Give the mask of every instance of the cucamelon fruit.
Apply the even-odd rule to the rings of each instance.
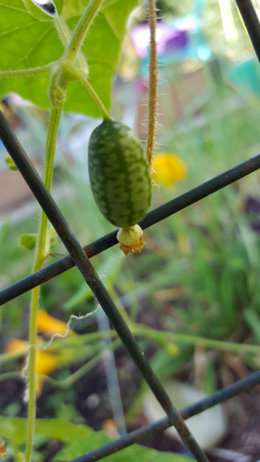
[[[151,179],[149,165],[141,142],[135,132],[123,123],[109,120],[110,121],[104,121],[92,132],[89,143],[88,159],[90,183],[95,200],[100,210],[107,219],[114,225],[121,228],[131,227],[140,221],[145,215],[151,203]]]
[[[120,228],[117,237],[121,249],[127,256],[129,252],[140,252],[144,245],[142,229],[137,224],[145,215],[151,203],[152,187],[149,164],[141,142],[136,133],[125,124],[110,120],[105,120],[92,132],[89,143],[88,162],[90,182],[95,201],[103,215],[114,225]]]

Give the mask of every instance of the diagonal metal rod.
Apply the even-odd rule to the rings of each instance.
[[[260,63],[260,24],[255,10],[251,0],[236,0],[237,5],[243,19],[246,28],[259,61]]]
[[[88,453],[73,459],[69,462],[91,462],[99,460],[119,451],[131,445],[142,441],[146,438],[150,437],[165,430],[171,426],[171,424],[167,416],[150,425],[131,432],[126,435],[116,440]],[[206,398],[195,403],[181,410],[180,413],[185,420],[227,400],[239,394],[248,390],[252,387],[260,383],[260,370],[215,393]]]
[[[198,462],[210,462],[196,441],[174,406],[157,376],[156,376],[127,325],[118,311],[116,306],[82,248],[56,204],[51,195],[47,190],[40,177],[13,132],[7,121],[0,110],[0,136],[7,150],[50,221],[57,232],[78,268],[114,327],[121,340],[127,349],[146,382],[151,389],[167,415],[172,425],[174,425],[184,443],[189,449]]]
[[[248,160],[188,191],[182,195],[155,209],[147,214],[140,224],[144,230],[145,229],[174,214],[182,210],[192,204],[244,177],[260,168],[260,154]],[[13,284],[0,292],[0,305],[4,304],[31,289],[53,278],[75,266],[75,265],[70,255],[69,255],[49,265],[37,272]],[[84,247],[85,254],[90,258],[117,244],[116,235],[118,231],[114,231],[98,239]]]

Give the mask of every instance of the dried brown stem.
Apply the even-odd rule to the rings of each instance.
[[[157,103],[157,59],[156,36],[155,38],[156,30],[156,9],[155,0],[149,0],[149,17],[150,39],[150,50],[149,73],[149,89],[148,112],[148,124],[147,143],[146,148],[147,156],[150,166],[152,163],[152,159],[154,150],[155,134],[156,115]]]

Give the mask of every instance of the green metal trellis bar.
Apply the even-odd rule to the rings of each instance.
[[[188,191],[180,196],[157,208],[147,214],[140,224],[143,230],[174,214],[194,203],[225,187],[260,168],[260,154],[248,160]],[[60,274],[75,266],[70,254],[56,262],[49,265],[35,273],[13,284],[0,292],[0,305],[5,303]],[[117,230],[100,238],[84,247],[85,254],[90,258],[115,245],[118,243],[116,238]]]
[[[260,63],[260,24],[255,10],[251,0],[236,0],[237,6],[240,12],[252,43],[254,49]]]
[[[121,450],[135,443],[141,442],[141,441],[165,430],[171,426],[169,419],[165,417],[148,426],[135,430],[116,440],[88,453],[71,460],[70,462],[91,462],[96,461]],[[240,380],[205,398],[181,410],[180,413],[185,420],[227,400],[239,394],[248,390],[252,387],[260,383],[260,371],[258,371],[245,378]]]
[[[82,248],[76,238],[73,234],[68,224],[48,191],[42,181],[16,137],[1,111],[0,112],[0,136],[7,150],[14,161],[25,180],[55,229],[90,288],[110,320],[122,342],[125,346],[145,380],[164,410],[172,425],[174,425],[184,443],[191,452],[198,462],[209,462],[205,454],[196,441],[180,415],[175,408],[160,381],[153,371],[149,363],[140,349],[134,337],[118,311],[117,308]]]

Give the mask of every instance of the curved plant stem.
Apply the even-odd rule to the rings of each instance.
[[[9,78],[13,77],[26,76],[43,73],[51,71],[52,67],[55,63],[56,62],[52,62],[45,65],[37,67],[25,69],[17,70],[8,70],[0,71],[0,78]]]
[[[28,367],[28,414],[26,438],[25,462],[30,462],[31,460],[32,451],[34,436],[36,407],[36,375],[37,335],[37,316],[39,305],[40,286],[33,289],[31,297],[30,320]],[[53,165],[58,127],[62,108],[62,103],[58,106],[57,106],[51,110],[45,153],[45,163],[44,182],[48,190],[50,191],[52,182]],[[47,230],[47,217],[42,211],[40,221],[33,272],[38,271],[41,267],[48,253]]]
[[[181,334],[163,331],[158,331],[152,328],[143,325],[137,324],[133,324],[132,330],[135,335],[141,335],[145,337],[152,338],[160,343],[175,342],[180,344],[193,345],[201,345],[207,348],[216,349],[226,351],[231,351],[238,354],[247,353],[256,354],[260,353],[260,345],[243,344],[232,342],[217,340],[196,336],[185,334]]]
[[[11,361],[21,357],[25,355],[27,350],[27,348],[26,346],[23,350],[15,352],[7,352],[0,354],[0,362],[1,364],[5,362]]]
[[[55,27],[61,42],[65,49],[67,49],[66,48],[70,42],[71,36],[71,32],[68,27],[63,17],[58,15],[58,16],[55,17],[54,22]]]
[[[104,0],[90,0],[87,5],[75,29],[74,29],[70,43],[67,49],[66,56],[69,60],[73,61],[75,58],[85,38],[90,26],[101,7]]]
[[[23,378],[20,371],[10,371],[12,372],[8,372],[0,374],[0,381],[2,381],[15,378],[16,379]]]
[[[149,0],[149,18],[150,40],[150,50],[149,73],[149,86],[148,109],[148,128],[146,149],[148,161],[151,167],[154,149],[155,131],[156,118],[157,100],[157,60],[156,37],[155,38],[156,30],[156,9],[155,0]]]
[[[66,23],[62,17],[57,16],[55,20],[55,26],[61,41],[66,50],[62,59],[65,62],[69,62],[72,66],[74,61],[80,67],[75,69],[75,75],[81,82],[95,102],[101,113],[104,120],[112,120],[103,103],[90,83],[87,78],[88,68],[85,56],[80,49],[88,30],[100,8],[104,0],[91,0],[88,4],[80,20],[73,33],[69,29]]]
[[[62,380],[53,379],[53,378],[43,375],[44,379],[50,383],[54,386],[60,388],[68,388],[85,375],[93,369],[101,360],[104,353],[104,348],[96,354],[90,359],[86,361],[86,363],[69,376]],[[120,346],[120,340],[116,337],[111,345],[106,345],[106,350],[114,350]]]
[[[101,113],[104,120],[111,120],[111,118],[102,101],[99,97],[96,92],[92,86],[87,79],[82,73],[80,77],[81,82],[83,85],[87,90],[90,95],[95,102]]]

